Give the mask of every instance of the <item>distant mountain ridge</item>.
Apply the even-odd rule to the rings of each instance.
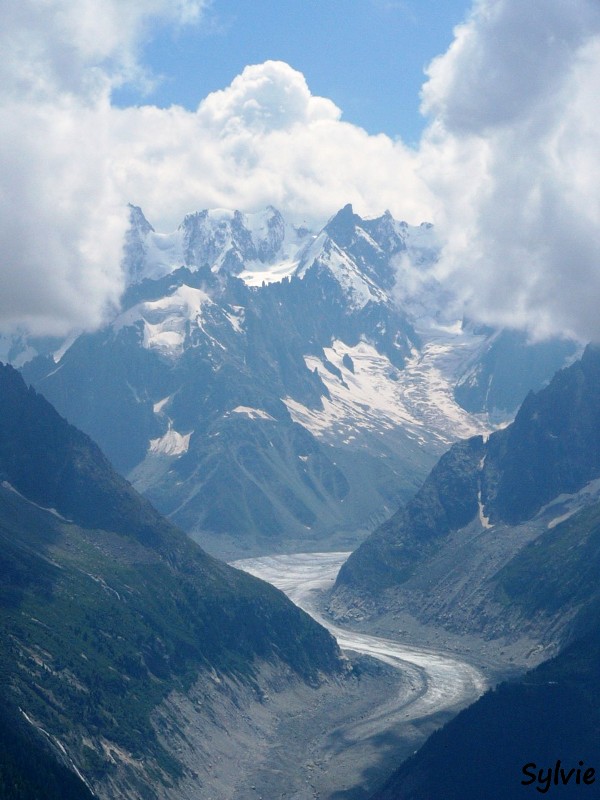
[[[387,211],[379,218],[363,219],[354,212],[351,205],[345,205],[321,231],[312,231],[303,223],[297,225],[286,222],[280,212],[271,205],[261,212],[246,214],[236,210],[208,209],[188,214],[176,231],[168,234],[157,233],[138,206],[130,206],[131,226],[127,235],[125,265],[131,284],[147,278],[157,279],[184,265],[190,268],[210,267],[213,273],[241,275],[243,280],[250,285],[260,285],[259,281],[272,282],[302,271],[310,266],[324,241],[334,244],[339,254],[347,251],[357,266],[358,279],[368,277],[390,290],[395,280],[395,273],[389,262],[390,257],[409,251],[423,264],[437,255],[438,247],[431,223],[413,226],[397,221]]]
[[[286,222],[274,207],[255,214],[209,209],[188,216],[173,234],[157,234],[138,208],[132,208],[124,265],[132,283],[124,296],[120,313],[103,330],[77,337],[70,346],[25,364],[23,374],[69,419],[98,441],[113,463],[162,510],[215,554],[230,557],[282,550],[350,547],[412,492],[450,442],[485,430],[514,408],[529,388],[541,385],[577,348],[573,343],[527,344],[526,339],[464,325],[446,317],[447,296],[430,272],[439,251],[433,227],[426,223],[416,227],[394,220],[388,212],[375,219],[363,219],[346,205],[318,233]],[[538,371],[519,367],[544,352]]]
[[[293,258],[311,236],[307,227],[287,225],[280,212],[271,206],[259,213],[249,214],[221,209],[205,210],[187,215],[177,230],[169,234],[157,233],[138,206],[130,206],[131,226],[127,234],[125,250],[125,264],[130,283],[135,283],[147,278],[159,278],[181,266],[196,267],[211,266],[214,271],[238,275],[249,264],[257,266]]]

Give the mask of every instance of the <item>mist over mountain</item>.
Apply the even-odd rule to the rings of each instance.
[[[283,550],[351,547],[414,492],[442,452],[456,439],[485,431],[491,424],[512,414],[528,390],[542,385],[576,350],[575,343],[557,340],[533,346],[523,335],[478,328],[449,315],[447,294],[430,274],[439,249],[431,224],[414,227],[385,215],[363,220],[348,204],[319,232],[288,223],[273,206],[258,214],[212,209],[188,215],[174,233],[156,233],[139,208],[132,207],[124,267],[131,281],[118,316],[98,332],[82,335],[24,365],[24,375],[70,420],[96,439],[111,460],[157,507],[213,553],[228,556]]]

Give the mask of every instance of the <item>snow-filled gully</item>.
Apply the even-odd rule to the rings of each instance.
[[[339,570],[349,553],[305,553],[289,555],[277,555],[236,561],[232,564],[272,584],[286,593],[290,599],[328,629],[336,638],[341,648],[369,655],[409,674],[412,690],[408,695],[405,690],[399,694],[394,716],[398,719],[412,721],[474,701],[488,686],[481,672],[473,666],[452,656],[429,649],[408,646],[394,640],[352,631],[333,624],[319,613],[316,607],[319,593],[332,586]],[[389,707],[385,713],[390,716]]]

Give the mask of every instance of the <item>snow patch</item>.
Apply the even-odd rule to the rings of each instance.
[[[283,399],[293,419],[319,437],[340,439],[349,443],[366,432],[385,432],[401,427],[412,437],[424,443],[434,438],[448,444],[459,438],[465,438],[486,431],[485,420],[462,409],[455,401],[453,395],[453,371],[449,365],[452,353],[450,342],[431,341],[422,352],[415,351],[403,370],[397,370],[385,355],[378,352],[372,344],[363,341],[354,346],[350,346],[336,339],[330,348],[324,348],[325,358],[341,372],[341,379],[328,370],[320,359],[314,356],[305,356],[307,369],[316,370],[331,396],[322,398],[323,409],[309,409],[289,396]],[[351,356],[354,373],[343,364],[344,355]]]
[[[547,529],[552,529],[568,519],[573,515],[592,504],[596,503],[600,501],[600,479],[594,479],[588,483],[577,492],[572,494],[568,494],[564,493],[558,496],[541,508],[536,517],[546,517],[560,510],[562,513],[552,517],[547,524]]]
[[[62,344],[60,348],[53,353],[53,359],[55,363],[59,363],[65,354],[82,332],[79,330],[72,332],[65,340]]]
[[[301,263],[296,273],[300,278],[304,278],[308,271],[317,264],[327,268],[334,278],[340,285],[346,296],[351,307],[355,310],[359,310],[365,307],[369,302],[384,303],[389,301],[387,294],[359,269],[355,262],[330,239],[327,233],[323,230],[303,255]]]
[[[552,529],[556,527],[556,526],[570,518],[574,514],[575,514],[578,509],[573,509],[568,512],[551,520],[547,526],[548,529]]]
[[[245,309],[240,306],[231,306],[232,311],[230,312],[224,311],[224,313],[236,333],[243,333],[243,325],[245,318]]]
[[[178,358],[182,353],[190,323],[202,328],[202,310],[204,306],[214,304],[208,295],[200,289],[193,288],[184,284],[178,287],[173,293],[158,300],[139,303],[120,315],[113,324],[113,330],[117,333],[120,329],[143,322],[143,348],[155,350],[170,358]]]
[[[244,415],[252,419],[261,419],[275,421],[273,417],[269,414],[263,410],[245,406],[240,405],[232,410],[232,414],[233,413]]]
[[[287,259],[270,265],[266,265],[258,261],[249,262],[246,269],[237,276],[249,286],[254,287],[259,287],[273,283],[279,282],[293,275],[298,267],[299,263],[298,259]]]
[[[193,431],[187,434],[181,434],[169,426],[169,430],[162,437],[150,440],[149,447],[149,453],[171,456],[179,456],[187,452],[189,448],[190,439]]]
[[[171,399],[173,395],[170,395],[153,404],[153,412],[156,414],[160,414],[163,410],[166,405]]]
[[[485,516],[484,510],[484,506],[482,500],[482,493],[480,488],[478,494],[478,513],[479,519],[481,526],[485,529],[489,529],[493,527],[490,521],[489,517]]]

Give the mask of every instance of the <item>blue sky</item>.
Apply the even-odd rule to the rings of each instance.
[[[453,38],[453,28],[465,18],[471,3],[466,0],[405,0],[318,0],[214,0],[197,25],[176,28],[156,27],[143,51],[143,60],[155,74],[163,76],[155,90],[144,96],[131,89],[115,93],[115,102],[123,106],[132,103],[153,103],[163,107],[176,103],[192,110],[210,92],[226,87],[248,64],[258,64],[270,59],[284,61],[303,73],[313,94],[329,98],[342,110],[344,119],[362,127],[372,134],[383,132],[393,137],[399,136],[408,144],[416,143],[425,123],[418,110],[420,89],[425,77],[424,68],[433,58],[446,50]]]

